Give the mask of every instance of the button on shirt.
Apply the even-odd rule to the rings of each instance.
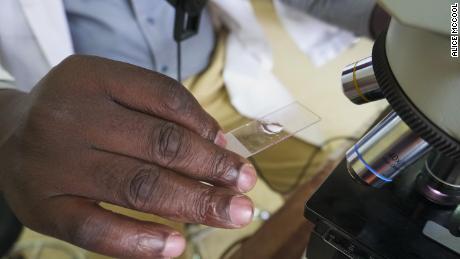
[[[65,9],[69,25],[75,52],[79,54],[95,55],[125,62],[140,66],[160,72],[174,78],[177,76],[177,47],[173,35],[175,9],[165,0],[64,0]],[[205,10],[202,16],[198,34],[182,43],[182,74],[184,78],[197,74],[207,67],[215,42],[215,37],[209,13]]]

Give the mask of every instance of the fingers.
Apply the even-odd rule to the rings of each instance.
[[[145,69],[124,63],[109,60],[93,58],[95,63],[102,62],[109,66],[108,73],[111,74],[104,79],[104,90],[114,101],[126,107],[154,116],[163,118],[167,120],[181,125],[191,130],[197,134],[211,141],[223,141],[223,137],[217,135],[220,129],[218,123],[208,114],[204,110],[193,96],[187,91],[185,87],[175,80],[164,75]]]
[[[80,189],[78,194],[94,199],[141,211],[155,214],[170,219],[190,223],[199,223],[214,227],[233,228],[238,228],[248,224],[252,221],[253,205],[249,198],[241,194],[226,188],[210,186],[175,173],[163,168],[147,164],[131,158],[125,158],[112,154],[100,152],[96,155],[99,164],[84,182],[91,183],[84,185],[89,189]],[[88,193],[94,195],[88,197]]]
[[[257,179],[256,171],[248,161],[231,152],[203,139],[193,132],[176,124],[159,119],[134,111],[125,109],[124,107],[116,106],[110,116],[104,120],[95,122],[93,131],[96,135],[92,137],[93,145],[100,149],[109,151],[144,160],[181,173],[197,179],[219,185],[232,187],[241,192],[246,192],[252,189],[256,183]],[[111,129],[102,131],[99,129]]]
[[[179,232],[165,226],[153,223],[140,221],[110,212],[102,208],[95,203],[81,198],[61,196],[44,201],[45,205],[42,209],[46,210],[46,219],[41,221],[43,225],[38,230],[64,240],[88,250],[119,258],[154,258],[177,257],[182,253],[185,247],[185,241]]]

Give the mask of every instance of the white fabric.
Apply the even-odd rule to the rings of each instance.
[[[0,90],[5,89],[16,89],[15,85],[11,82],[13,81],[0,81]]]
[[[213,0],[212,2],[216,5],[217,15],[231,32],[227,40],[227,48],[226,59],[223,76],[230,98],[232,105],[243,115],[251,118],[255,118],[293,102],[294,98],[281,83],[272,73],[273,64],[272,51],[264,34],[261,26],[257,20],[251,4],[249,0]]]
[[[70,35],[65,14],[61,0],[1,0],[0,7],[0,65],[10,73],[15,79],[15,83],[18,89],[25,91],[29,91],[36,83],[43,76],[55,65],[67,56],[73,53]]]
[[[310,61],[317,66],[321,66],[325,64],[336,57],[358,40],[352,33],[321,21],[305,13],[305,11],[296,9],[285,4],[283,4],[281,0],[273,0],[274,6],[278,16],[285,29],[302,52],[307,55]]]
[[[14,81],[14,78],[10,75],[12,74],[8,73],[0,64],[0,81],[6,81],[10,82]]]
[[[251,118],[257,118],[293,102],[294,98],[271,71],[263,68],[261,64],[252,56],[247,54],[243,44],[233,33],[228,39],[228,46],[225,67],[223,75],[230,98],[232,104],[241,114]]]
[[[217,7],[218,17],[231,31],[227,44],[228,47],[224,72],[224,78],[232,105],[243,115],[254,118],[279,108],[294,101],[293,97],[285,87],[272,72],[273,65],[272,50],[256,17],[250,1],[246,0],[212,0]],[[278,0],[274,0],[275,8],[280,19],[293,40],[315,65],[319,66],[336,57],[355,42],[356,38],[350,33],[315,19],[301,11],[296,10],[283,4]]]
[[[16,89],[15,85],[9,82],[4,81],[0,81],[0,90],[7,89]]]
[[[218,16],[230,31],[232,35],[238,39],[238,41],[232,41],[231,44],[241,44],[244,48],[242,54],[248,54],[260,64],[263,69],[270,70],[273,68],[272,50],[255,15],[251,2],[248,0],[211,0],[217,7],[219,14]]]
[[[41,48],[45,54],[47,60],[52,67],[56,65],[73,52],[72,43],[62,0],[38,0],[20,0],[21,3],[28,22]]]

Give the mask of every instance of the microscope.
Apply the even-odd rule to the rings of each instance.
[[[393,17],[388,30],[380,35],[373,45],[372,56],[347,66],[341,75],[344,94],[354,103],[360,105],[383,99],[389,102],[389,113],[347,151],[345,158],[311,198],[306,202],[305,217],[315,224],[307,249],[307,259],[355,258],[448,259],[460,258],[460,61],[458,57],[458,1],[444,0],[379,0],[380,4]]]

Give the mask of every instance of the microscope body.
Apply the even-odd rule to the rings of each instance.
[[[317,225],[306,253],[309,259],[342,258],[460,258],[460,59],[451,56],[452,33],[449,21],[453,21],[453,12],[458,4],[449,0],[436,1],[424,0],[413,1],[381,0],[380,4],[394,17],[387,31],[378,37],[374,45],[372,56],[347,66],[342,73],[343,92],[351,101],[359,105],[384,99],[389,102],[390,112],[363,137],[348,150],[345,159],[307,203],[304,215]],[[324,253],[330,248],[331,253]]]

